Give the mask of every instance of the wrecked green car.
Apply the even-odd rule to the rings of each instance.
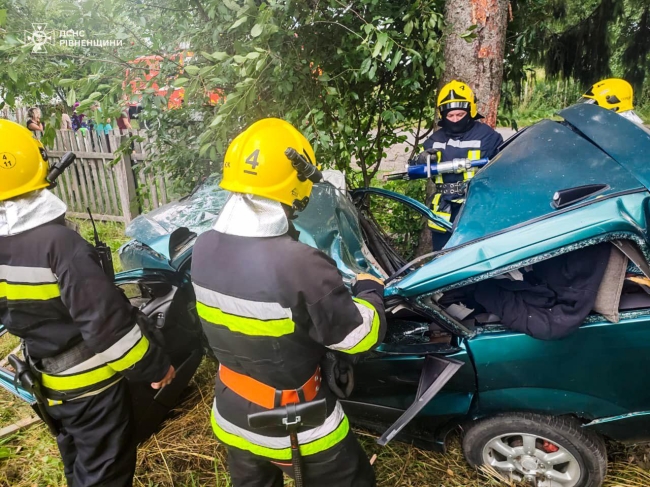
[[[331,255],[347,282],[358,272],[371,272],[386,279],[385,298],[389,327],[384,343],[355,366],[355,390],[342,404],[353,423],[380,433],[380,444],[401,440],[413,442],[422,447],[444,450],[447,434],[461,427],[466,458],[472,465],[489,465],[511,479],[531,481],[539,487],[594,487],[602,484],[607,464],[604,439],[632,443],[650,440],[650,319],[650,289],[644,280],[650,277],[650,132],[616,114],[593,105],[577,105],[561,111],[559,121],[545,120],[517,134],[506,142],[497,156],[470,181],[465,206],[454,226],[453,235],[445,249],[407,262],[391,244],[391,232],[382,228],[374,214],[378,199],[405,206],[422,218],[437,219],[422,203],[387,190],[368,188],[348,193],[336,174],[316,186],[309,206],[296,222],[302,241]],[[168,343],[180,343],[184,333],[199,335],[189,274],[193,242],[198,234],[210,227],[226,198],[216,179],[207,180],[193,195],[135,219],[126,232],[134,239],[119,250],[126,271],[115,278],[133,302],[158,321]],[[472,286],[525,272],[526,268],[566,254],[580,256],[582,249],[605,244],[618,263],[601,278],[607,301],[589,312],[580,326],[559,340],[542,340],[506,328],[498,317],[469,303]],[[176,351],[176,359],[186,383],[198,364],[195,338]],[[154,397],[141,408],[152,408],[161,401]],[[161,416],[169,408],[158,405]],[[177,398],[166,398],[167,407]]]

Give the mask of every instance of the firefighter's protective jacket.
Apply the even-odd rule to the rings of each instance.
[[[30,357],[37,369],[42,372],[41,380],[48,398],[55,400],[66,400],[100,391],[115,383],[123,376],[139,381],[156,382],[164,377],[170,365],[168,357],[145,337],[135,321],[134,309],[125,297],[104,274],[94,248],[75,232],[65,226],[63,216],[17,234],[0,236],[0,321],[13,334],[24,340]]]
[[[487,125],[473,120],[467,131],[455,135],[442,128],[434,132],[423,144],[425,150],[433,149],[440,152],[440,160],[435,162],[450,161],[457,158],[476,160],[483,158],[491,158],[495,156],[498,148],[503,142],[503,136]],[[439,216],[450,222],[451,216],[448,202],[464,203],[464,196],[460,194],[445,194],[437,193],[432,203],[432,210]],[[461,174],[445,174],[436,176],[435,184],[454,183],[474,177],[475,171],[468,171]],[[438,226],[429,221],[429,226],[436,231],[445,232],[444,228]]]
[[[318,250],[297,241],[286,232],[273,236],[241,236],[210,230],[198,238],[193,250],[192,277],[197,300],[197,309],[210,345],[221,365],[279,390],[297,389],[311,377],[328,349],[350,354],[366,352],[382,341],[385,330],[385,319],[383,311],[383,286],[373,281],[359,281],[353,289],[354,299],[345,286],[333,260]],[[265,410],[229,390],[217,376],[212,421],[214,432],[223,443],[270,459],[287,460],[291,459],[289,439],[285,428],[265,429],[263,433],[250,431],[246,415]],[[341,406],[324,382],[315,399],[326,397],[328,401],[328,417],[323,425],[300,433],[299,438],[303,455],[314,454],[332,447],[347,435],[350,427]],[[230,201],[222,212],[220,219],[227,213]]]

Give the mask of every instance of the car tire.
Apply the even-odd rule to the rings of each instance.
[[[475,421],[466,425],[462,446],[466,459],[473,466],[492,465],[497,471],[510,475],[517,480],[537,480],[537,487],[601,487],[605,476],[607,467],[606,445],[597,434],[583,429],[579,421],[570,417],[558,417],[527,413],[510,413]]]

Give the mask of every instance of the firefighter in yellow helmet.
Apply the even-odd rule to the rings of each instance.
[[[492,158],[503,141],[502,136],[488,125],[478,122],[482,117],[478,112],[475,94],[467,84],[454,80],[444,86],[438,93],[437,105],[440,120],[438,124],[441,128],[433,133],[423,144],[424,150],[435,154],[436,158],[435,162],[450,161],[457,158],[465,158],[473,160],[484,158]],[[451,222],[455,220],[465,200],[462,188],[463,182],[472,178],[476,172],[470,171],[460,174],[444,174],[435,177],[436,191],[433,196],[432,209],[437,215]],[[440,250],[445,246],[451,235],[445,229],[430,222],[434,250]]]
[[[0,322],[13,334],[21,338],[32,373],[39,378],[44,397],[43,406],[51,421],[52,429],[58,430],[57,440],[68,485],[72,487],[107,486],[131,487],[136,458],[136,448],[130,396],[124,378],[152,383],[153,388],[163,387],[173,379],[174,371],[167,356],[144,336],[135,321],[135,310],[103,272],[94,248],[64,224],[66,205],[49,191],[47,154],[39,141],[33,138],[28,129],[10,121],[0,119]]]
[[[327,406],[326,419],[319,425],[302,426],[298,434],[302,459],[304,484],[310,487],[365,487],[375,485],[374,474],[367,457],[355,437],[339,402],[323,376],[319,365],[328,351],[352,356],[370,350],[382,341],[385,331],[382,281],[370,275],[359,275],[350,293],[344,284],[334,261],[318,250],[299,242],[291,221],[308,203],[317,170],[314,152],[306,138],[290,124],[280,119],[267,118],[253,124],[233,140],[225,154],[222,187],[232,192],[211,230],[199,236],[193,250],[191,274],[197,301],[197,309],[207,338],[220,364],[211,421],[215,435],[228,448],[230,473],[234,487],[279,487],[283,485],[283,473],[294,476],[290,439],[286,428],[282,425],[256,430],[249,426],[248,414],[278,410],[280,415],[288,405],[303,405],[325,398]]]
[[[591,86],[582,97],[583,102],[597,105],[613,111],[633,122],[641,125],[645,122],[634,112],[633,99],[633,89],[630,83],[622,79],[616,78],[610,78],[598,82]]]

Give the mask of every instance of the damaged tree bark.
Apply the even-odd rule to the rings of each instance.
[[[479,113],[485,117],[484,122],[495,128],[503,74],[503,65],[509,4],[509,0],[447,0],[445,7],[445,20],[449,30],[445,37],[445,70],[442,85],[454,79],[468,83],[476,94]],[[474,30],[469,30],[474,26]]]

